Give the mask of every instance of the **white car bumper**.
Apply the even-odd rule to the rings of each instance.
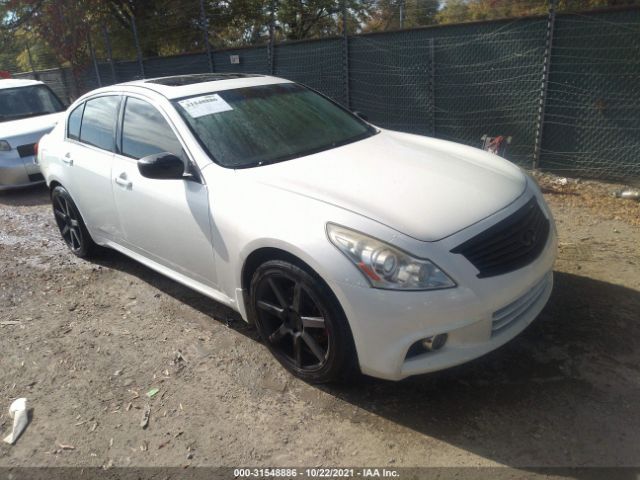
[[[44,182],[44,178],[40,173],[40,168],[35,162],[35,156],[32,154],[20,154],[16,148],[8,152],[0,152],[0,191],[20,187],[22,187]]]
[[[555,227],[552,220],[546,247],[534,262],[514,272],[489,278],[476,278],[471,266],[466,275],[453,277],[459,284],[454,288],[441,290],[414,292],[375,289],[360,285],[337,282],[334,286],[352,330],[362,373],[390,380],[397,380],[410,376],[448,368],[484,355],[509,341],[526,328],[538,315],[550,297],[553,284],[552,270],[556,255],[557,241]],[[407,356],[414,343],[431,336],[447,333],[447,343],[439,350]],[[459,264],[467,261],[457,258],[453,261]],[[447,265],[439,263],[448,273]]]

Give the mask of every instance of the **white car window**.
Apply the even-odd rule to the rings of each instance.
[[[131,97],[127,99],[123,121],[122,142],[122,153],[127,156],[138,159],[154,154],[168,152],[185,159],[181,144],[168,123],[156,108],[142,100]]]
[[[266,85],[221,91],[216,93],[178,99],[173,103],[195,135],[216,162],[225,167],[239,168],[263,165],[306,155],[356,141],[374,134],[375,130],[356,116],[309,89],[293,83]]]
[[[80,141],[108,151],[113,151],[115,144],[114,133],[120,96],[105,96],[89,100],[86,103],[82,120],[80,134]]]
[[[0,89],[0,122],[15,120],[59,112],[64,110],[64,106],[51,90],[44,84],[21,87]]]
[[[80,132],[82,117],[83,112],[85,104],[83,103],[75,108],[69,116],[67,124],[68,125],[67,136],[75,140],[78,140],[80,136]]]

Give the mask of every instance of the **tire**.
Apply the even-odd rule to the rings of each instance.
[[[72,253],[81,258],[88,258],[96,254],[99,247],[95,243],[91,237],[81,216],[77,207],[66,189],[61,186],[56,186],[52,191],[51,195],[54,217],[58,226],[61,235],[65,243]]]
[[[357,360],[352,335],[345,316],[333,294],[324,283],[296,265],[280,260],[271,260],[261,265],[253,275],[250,288],[250,310],[257,329],[267,347],[279,362],[294,375],[310,383],[326,383],[351,379],[357,370]]]

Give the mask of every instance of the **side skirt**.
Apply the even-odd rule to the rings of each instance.
[[[236,301],[225,294],[164,266],[143,256],[138,254],[119,244],[112,241],[101,238],[100,244],[113,249],[165,276],[212,299],[229,307],[236,311],[239,311]]]

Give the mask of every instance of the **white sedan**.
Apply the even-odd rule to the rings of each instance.
[[[57,127],[40,142],[39,161],[52,197],[55,218],[68,247],[81,258],[94,253],[97,245],[110,247],[238,311],[247,322],[254,323],[268,348],[289,371],[310,382],[336,381],[357,372],[392,380],[445,368],[479,357],[515,337],[538,315],[550,296],[557,241],[553,218],[535,182],[519,168],[497,156],[455,143],[376,128],[324,97],[296,83],[265,75],[203,74],[136,81],[95,90],[77,100]]]
[[[42,183],[44,180],[39,168],[35,161],[35,147],[42,136],[50,131],[61,117],[64,105],[50,88],[40,81],[16,79],[0,79],[0,191]]]

